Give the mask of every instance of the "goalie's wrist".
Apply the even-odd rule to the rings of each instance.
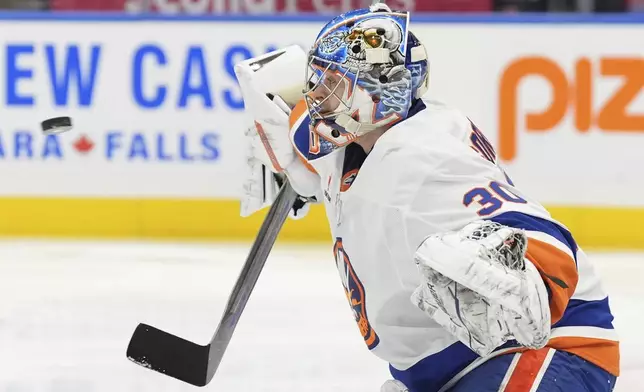
[[[313,172],[307,167],[299,159],[295,159],[284,171],[284,173],[288,178],[293,188],[300,196],[308,198],[314,197],[320,192],[320,178],[318,174]]]

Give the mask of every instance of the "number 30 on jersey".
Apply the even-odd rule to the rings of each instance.
[[[509,190],[507,185],[496,181],[491,181],[487,187],[477,187],[470,190],[463,196],[463,203],[467,208],[473,203],[477,203],[481,208],[476,212],[480,216],[486,216],[492,214],[497,211],[502,207],[504,202],[509,202],[513,203],[526,204],[527,201]]]

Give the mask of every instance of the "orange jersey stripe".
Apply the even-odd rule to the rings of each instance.
[[[619,342],[609,340],[580,337],[558,337],[550,339],[546,347],[561,351],[572,353],[600,367],[615,376],[620,376],[620,359]],[[534,350],[523,347],[519,347],[502,352],[503,355],[517,353],[527,353]]]
[[[541,348],[543,349],[526,351],[522,353],[505,389],[505,392],[530,392],[533,385],[541,368],[542,367],[550,349],[548,348]]]
[[[305,157],[302,156],[300,152],[296,149],[297,155],[300,160],[308,170],[316,174],[318,174],[315,168],[307,161]]]
[[[301,99],[293,108],[289,116],[289,126],[291,135],[297,130],[293,127],[299,127],[301,123],[308,114],[308,110],[305,99]],[[318,174],[314,167],[310,164],[305,156],[303,156],[296,146],[293,146],[299,159],[309,171]]]
[[[292,129],[296,123],[300,121],[302,117],[308,115],[308,110],[306,102],[304,99],[301,99],[293,108],[289,116],[289,127]]]
[[[569,352],[578,356],[600,367],[615,376],[620,376],[620,361],[619,342],[615,341],[582,337],[558,337],[550,340],[547,346],[559,350]]]
[[[579,278],[575,262],[568,254],[552,245],[529,237],[527,247],[526,258],[535,265],[541,274],[545,282],[548,286],[552,295],[550,303],[551,315],[551,323],[554,324],[561,319],[565,311],[569,301],[575,290]]]

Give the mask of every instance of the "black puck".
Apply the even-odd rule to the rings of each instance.
[[[41,123],[42,131],[47,134],[51,134],[60,133],[68,131],[72,129],[72,121],[70,117],[63,116],[65,117],[57,117],[45,120]]]

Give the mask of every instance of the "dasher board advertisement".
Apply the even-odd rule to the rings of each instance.
[[[133,214],[130,233],[143,233],[165,224],[180,235],[208,232],[207,221],[184,222],[185,215],[204,216],[204,209],[225,216],[236,237],[252,237],[256,228],[237,219],[245,162],[244,128],[249,125],[232,67],[239,61],[292,43],[308,48],[327,19],[317,16],[225,17],[86,15],[11,14],[0,17],[0,81],[0,164],[3,174],[0,195],[18,204],[4,203],[11,214],[26,200],[69,198],[133,204],[114,208],[112,216]],[[644,165],[644,57],[640,48],[644,38],[644,17],[566,17],[554,21],[551,16],[499,17],[412,16],[410,28],[426,46],[431,66],[428,99],[437,99],[462,110],[486,136],[513,182],[523,191],[568,218],[569,227],[586,228],[594,220],[598,226],[625,227],[623,223],[643,210],[641,170]],[[38,127],[43,119],[66,115],[74,118],[74,132],[45,137]],[[313,222],[308,230],[321,238],[326,231],[324,222]],[[7,230],[25,224],[24,233],[30,233],[29,218],[22,215]],[[183,203],[146,210],[157,199]],[[629,233],[616,233],[608,241],[619,241]],[[622,218],[615,220],[613,208],[619,207]],[[118,221],[109,232],[119,234]],[[99,208],[91,203],[82,213]],[[187,214],[188,201],[196,200]],[[608,231],[598,236],[609,239]]]

